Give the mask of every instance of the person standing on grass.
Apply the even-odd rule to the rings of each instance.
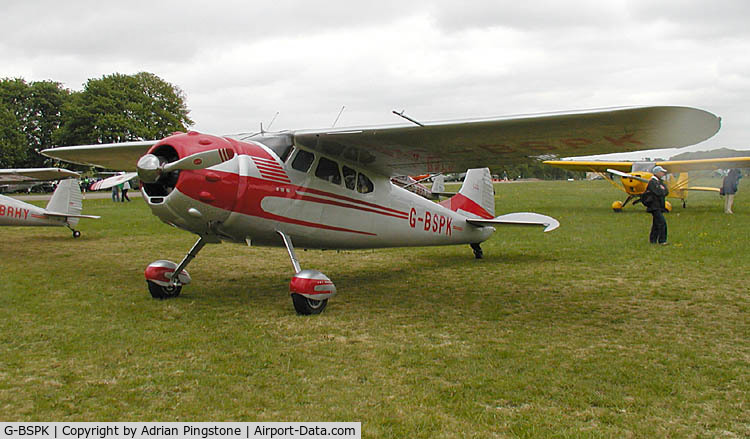
[[[131,188],[129,182],[130,181],[125,181],[122,186],[122,189],[121,202],[125,202],[126,200],[129,202],[131,201],[127,194],[128,190]]]
[[[739,169],[731,169],[725,177],[724,177],[720,191],[720,195],[725,196],[725,206],[724,210],[726,214],[733,214],[732,210],[734,197],[738,189],[739,180],[742,176]]]
[[[667,245],[667,224],[663,213],[667,211],[665,204],[665,199],[669,192],[669,190],[663,179],[667,173],[666,169],[660,166],[655,166],[652,171],[653,175],[650,180],[646,190],[641,197],[641,201],[646,207],[648,212],[652,214],[652,225],[649,238],[650,243],[654,244]]]

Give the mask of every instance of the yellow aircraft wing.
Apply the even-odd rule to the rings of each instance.
[[[745,168],[750,167],[750,157],[731,157],[729,158],[706,159],[671,161],[659,161],[654,164],[664,167],[670,173],[675,173],[688,172],[700,170],[729,169],[738,168]]]
[[[544,164],[573,171],[592,172],[598,172],[603,173],[610,169],[612,169],[623,172],[630,172],[632,167],[632,162],[628,161],[615,162],[601,161],[585,161],[565,160],[555,161],[549,160],[543,162]]]
[[[663,167],[670,173],[678,173],[702,170],[727,169],[738,168],[750,168],[750,157],[732,157],[730,158],[702,159],[692,160],[668,161],[661,161],[653,162],[654,166],[658,165]],[[633,162],[627,161],[618,162],[598,161],[589,161],[562,160],[558,161],[545,161],[542,163],[552,166],[574,171],[595,172],[603,173],[608,169],[612,169],[623,172],[630,172]]]

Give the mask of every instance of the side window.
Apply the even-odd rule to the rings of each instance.
[[[318,164],[315,174],[318,177],[331,183],[339,185],[341,182],[341,176],[339,170],[338,164],[333,161],[323,157],[321,157]]]
[[[299,171],[303,172],[307,172],[313,162],[315,157],[313,153],[303,150],[298,150],[297,154],[292,163],[292,168]]]
[[[374,186],[372,182],[368,177],[359,172],[357,182],[357,191],[360,193],[369,193],[373,191]]]
[[[356,171],[346,166],[342,167],[344,181],[346,188],[351,190],[355,190],[356,178]]]

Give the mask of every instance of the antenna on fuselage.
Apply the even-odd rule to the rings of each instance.
[[[345,108],[345,106],[342,106],[342,107],[334,121],[332,125],[332,128],[334,128],[339,119],[343,112]]]
[[[396,110],[392,110],[393,114],[395,114],[417,125],[421,127],[424,127],[425,125],[415,120],[404,114],[405,110],[400,111],[402,112],[397,112]]]
[[[279,114],[279,112],[277,111],[272,119],[269,123],[268,125],[268,129],[270,129],[272,125],[275,121],[277,117]],[[263,123],[261,121],[260,123],[260,134],[263,135],[265,134],[265,131],[263,127]]]

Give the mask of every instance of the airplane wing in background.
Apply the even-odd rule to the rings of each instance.
[[[18,169],[0,169],[0,182],[4,183],[9,182],[21,182],[38,181],[59,180],[69,178],[79,178],[79,173],[65,169],[57,168],[20,168]]]
[[[654,164],[664,167],[669,173],[675,173],[688,172],[700,170],[730,169],[737,168],[746,168],[750,167],[750,157],[732,157],[730,158],[706,159],[671,161],[659,161]]]
[[[122,174],[113,176],[96,182],[91,185],[90,190],[100,190],[107,189],[133,179],[137,177],[137,172],[129,172]]]
[[[591,172],[597,172],[601,173],[606,172],[611,169],[621,172],[631,172],[633,162],[627,161],[617,162],[595,161],[562,160],[556,161],[548,160],[543,162],[544,164],[572,171]]]

